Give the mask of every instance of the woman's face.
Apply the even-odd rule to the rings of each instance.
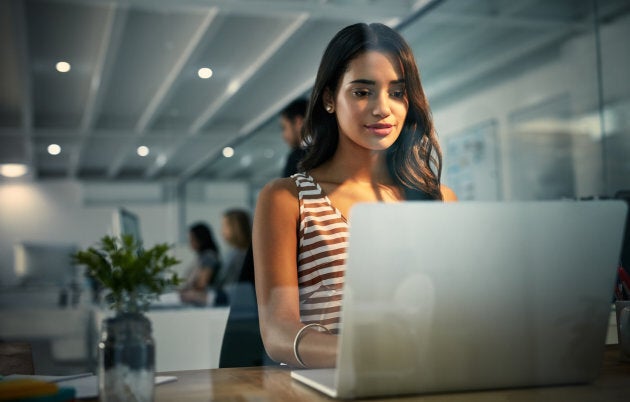
[[[386,54],[375,51],[369,51],[359,56],[351,61],[339,84],[337,92],[332,100],[329,92],[328,97],[328,102],[332,102],[333,110],[336,115],[340,134],[340,145],[347,139],[358,146],[374,151],[385,150],[391,146],[399,136],[403,127],[407,113],[408,105],[403,75],[393,58]],[[325,107],[329,105],[325,97]]]
[[[192,231],[190,231],[189,234],[189,243],[191,248],[196,251],[199,251],[199,243],[197,239]]]
[[[226,242],[231,243],[233,236],[232,226],[227,218],[228,217],[223,216],[222,219],[221,231],[222,235],[223,238]]]

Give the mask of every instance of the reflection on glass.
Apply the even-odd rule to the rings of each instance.
[[[409,38],[418,60],[426,92],[433,109],[437,129],[444,145],[445,170],[444,183],[458,189],[461,199],[479,199],[533,200],[615,195],[617,191],[630,188],[630,81],[627,76],[630,62],[630,50],[623,40],[630,36],[630,18],[627,2],[593,0],[547,2],[533,1],[496,3],[491,6],[484,2],[464,2],[448,0],[404,28],[403,34]],[[483,164],[473,163],[474,151],[470,145],[480,140],[497,148],[496,159]],[[490,140],[479,130],[488,130],[493,121],[496,138]],[[498,182],[496,186],[487,186],[494,180]]]

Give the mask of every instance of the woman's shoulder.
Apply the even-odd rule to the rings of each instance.
[[[267,200],[272,201],[275,203],[285,201],[293,201],[298,198],[298,188],[294,178],[290,177],[282,178],[275,179],[267,183],[261,190],[258,196],[259,200]]]
[[[254,216],[255,222],[254,226],[267,226],[276,227],[284,225],[284,230],[288,222],[294,222],[299,214],[299,197],[297,185],[292,178],[279,178],[268,183],[263,187],[258,195],[256,205],[256,212]]]
[[[297,188],[295,180],[293,177],[285,177],[272,180],[266,184],[260,192],[270,193],[285,192],[287,191],[294,192]]]
[[[454,191],[450,188],[444,185],[440,185],[440,189],[442,196],[443,201],[447,202],[452,201],[457,201],[458,199]]]

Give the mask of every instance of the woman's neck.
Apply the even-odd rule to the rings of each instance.
[[[378,151],[362,150],[362,152],[353,152],[350,154],[339,148],[333,157],[315,170],[322,176],[319,180],[323,180],[336,183],[348,182],[378,184],[388,185],[394,183],[387,168],[385,151]]]

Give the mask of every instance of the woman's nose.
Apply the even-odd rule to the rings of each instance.
[[[385,93],[381,94],[375,98],[373,108],[372,114],[381,118],[389,116],[391,114],[389,94]]]

